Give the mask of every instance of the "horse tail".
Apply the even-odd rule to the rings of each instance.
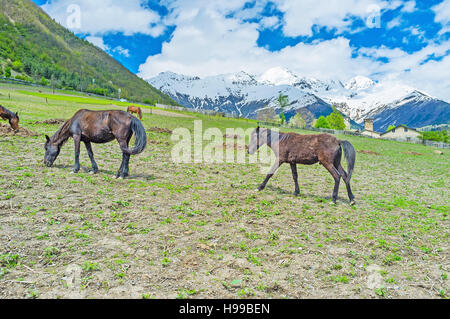
[[[341,141],[341,145],[344,151],[345,157],[348,164],[348,171],[347,180],[345,181],[349,182],[351,178],[355,163],[356,155],[355,149],[351,143],[347,141]]]
[[[134,155],[142,153],[146,147],[147,143],[147,138],[145,129],[141,122],[137,118],[133,116],[131,119],[131,125],[130,127],[135,136],[135,146],[131,149],[124,150],[126,154]]]

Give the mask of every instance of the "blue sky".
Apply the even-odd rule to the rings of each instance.
[[[357,75],[363,75],[378,80],[394,80],[413,85],[440,97],[450,99],[448,73],[450,66],[450,0],[410,0],[406,1],[364,0],[304,0],[300,1],[282,0],[259,0],[255,1],[237,0],[218,1],[198,0],[130,0],[126,1],[112,0],[33,0],[51,16],[79,36],[90,41],[110,54],[131,71],[144,78],[149,78],[165,71],[204,76],[241,71],[258,74],[271,67],[284,67],[300,75],[321,78],[337,78],[343,81]],[[72,3],[79,7],[79,25],[71,26],[66,22],[78,12],[68,9]]]

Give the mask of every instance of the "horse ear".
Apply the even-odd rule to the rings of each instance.
[[[50,139],[48,135],[45,135],[47,142],[50,142]]]
[[[15,113],[16,117],[18,117],[18,112]]]

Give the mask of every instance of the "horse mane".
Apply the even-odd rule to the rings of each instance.
[[[267,133],[267,143],[269,146],[273,144],[274,142],[272,133],[274,132],[271,129],[267,128],[265,128],[265,129]],[[290,135],[285,133],[280,132],[276,132],[278,136],[278,140],[277,143],[284,141],[289,138]]]
[[[64,123],[55,133],[50,139],[52,141],[60,141],[57,143],[60,147],[61,146],[70,138],[69,134],[65,134],[68,132],[72,119],[70,119]]]

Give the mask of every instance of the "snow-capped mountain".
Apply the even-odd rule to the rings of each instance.
[[[156,77],[149,80],[149,83],[167,94],[180,104],[189,108],[213,110],[236,114],[242,117],[256,118],[256,111],[267,106],[279,108],[276,101],[280,94],[289,96],[289,105],[285,108],[284,112],[304,107],[314,107],[319,109],[324,114],[329,114],[331,108],[328,104],[312,93],[305,90],[299,89],[289,84],[277,85],[261,82],[256,77],[244,72],[202,78],[189,76],[180,75],[172,72],[163,72]],[[321,110],[322,106],[326,110]]]
[[[362,76],[357,76],[349,80],[345,85],[345,89],[349,90],[350,91],[359,91],[367,89],[375,85],[376,83],[372,80],[366,77]]]
[[[288,119],[302,109],[302,114],[307,112],[311,118],[332,113],[331,105],[335,105],[341,112],[360,125],[368,117],[374,117],[374,130],[385,131],[389,125],[405,124],[411,127],[418,127],[446,123],[450,120],[450,104],[432,97],[414,88],[399,83],[389,82],[376,82],[364,76],[357,76],[344,83],[338,80],[323,80],[307,77],[301,77],[284,68],[272,68],[259,75],[253,75],[243,72],[201,78],[196,76],[190,76],[182,75],[171,72],[164,72],[153,78],[148,80],[150,84],[170,96],[181,105],[189,108],[213,110],[236,114],[242,117],[256,118],[258,110],[269,107],[274,108],[277,114],[283,111]],[[281,110],[277,100],[280,94],[288,96],[289,104]]]

